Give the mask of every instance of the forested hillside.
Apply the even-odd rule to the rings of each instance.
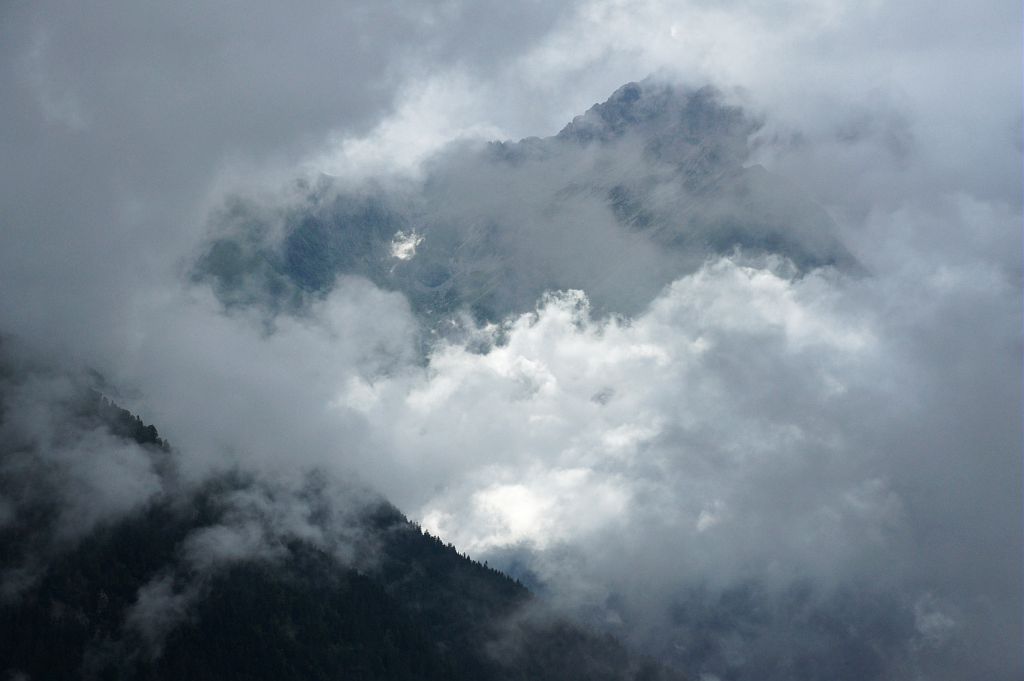
[[[583,679],[666,678],[654,665],[638,665],[618,642],[549,617],[521,584],[473,560],[425,532],[384,501],[358,499],[346,507],[345,547],[280,531],[264,541],[273,549],[232,552],[223,547],[241,532],[238,499],[269,487],[252,476],[229,472],[192,490],[178,481],[172,451],[154,428],[90,389],[64,401],[57,429],[67,427],[61,438],[98,431],[132,446],[132,456],[153,458],[162,488],[141,506],[119,517],[101,520],[80,536],[68,536],[57,494],[50,497],[25,485],[60,486],[61,475],[51,466],[42,466],[45,442],[15,439],[8,417],[17,407],[5,408],[0,453],[0,489],[12,510],[0,533],[4,594],[0,609],[0,668],[7,677],[23,679],[324,679],[379,680]],[[339,517],[330,508],[346,501],[328,497],[338,489],[312,473],[301,490],[315,525],[326,527]],[[197,549],[201,537],[217,537],[228,557],[206,558]]]

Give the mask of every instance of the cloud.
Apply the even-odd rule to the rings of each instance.
[[[174,471],[165,458],[168,453],[155,444],[141,444],[117,431],[108,406],[101,403],[99,394],[90,392],[87,378],[46,363],[7,340],[0,347],[0,534],[6,548],[0,567],[0,598],[15,598],[36,581],[42,565],[54,556],[73,547],[91,531],[139,509],[174,487]]]
[[[556,136],[490,144],[454,143],[425,163],[417,177],[299,181],[288,201],[269,208],[262,197],[236,196],[213,221],[214,235],[191,273],[196,282],[209,284],[227,307],[256,305],[269,314],[301,312],[308,301],[325,295],[339,273],[362,275],[383,288],[402,292],[433,334],[447,335],[467,310],[478,320],[495,321],[530,308],[547,290],[582,289],[599,312],[637,313],[674,278],[696,269],[707,256],[738,252],[750,259],[781,253],[801,272],[828,264],[855,270],[857,263],[839,240],[832,219],[808,197],[759,165],[750,165],[749,137],[760,125],[712,88],[690,89],[651,79],[622,86],[605,102],[577,117]],[[415,251],[396,254],[396,243],[415,234]]]
[[[518,572],[553,600],[711,678],[815,678],[797,659],[832,660],[819,674],[837,678],[1012,678],[1019,668],[1021,152],[1019,6],[1001,0],[966,7],[842,2],[730,3],[595,0],[576,3],[345,3],[284,12],[260,6],[137,8],[41,4],[5,6],[0,37],[4,167],[0,172],[0,328],[42,351],[98,369],[118,388],[117,399],[159,425],[181,451],[183,474],[194,481],[234,465],[276,481],[315,465],[366,481],[461,547]],[[686,93],[715,85],[714,112],[740,115],[713,148],[734,160],[713,167],[743,176],[714,202],[694,191],[686,174],[646,147],[658,131],[625,129],[605,146],[537,142],[486,146],[481,139],[553,135],[592,103],[647,74]],[[152,498],[155,470],[125,444],[89,432],[40,448],[57,471],[71,535]],[[237,521],[194,538],[197,560],[267,547],[282,533],[312,530],[258,497],[238,500]],[[63,389],[55,381],[14,391],[20,443],[45,430]],[[219,264],[245,264],[211,292],[193,264],[228,234]],[[750,215],[772,216],[775,239],[719,238],[724,221],[748,225]],[[639,233],[652,223],[701,237],[693,251]],[[175,596],[157,581],[138,607]],[[274,269],[297,254],[323,268]],[[18,516],[8,494],[0,505],[0,524]]]
[[[482,355],[455,345],[436,351],[426,372],[410,386],[376,383],[372,418],[380,452],[418,453],[400,462],[406,471],[388,493],[423,518],[427,528],[500,565],[523,566],[557,601],[602,621],[623,620],[622,634],[659,641],[661,655],[677,646],[681,660],[728,678],[743,678],[761,666],[694,654],[694,639],[709,622],[673,615],[706,588],[708,595],[750,592],[727,620],[739,628],[756,616],[759,634],[735,643],[753,660],[784,644],[760,627],[791,637],[776,656],[822,653],[815,646],[853,651],[880,635],[888,647],[877,662],[966,670],[977,664],[996,672],[1012,645],[989,620],[990,606],[1015,590],[1017,554],[1011,549],[975,561],[979,528],[964,525],[982,503],[995,534],[1012,533],[1015,491],[996,482],[992,467],[1011,479],[1018,464],[1012,379],[968,413],[964,409],[994,352],[1012,365],[1017,349],[1011,283],[998,277],[950,299],[944,277],[920,280],[837,277],[827,272],[796,279],[724,260],[676,282],[642,314],[630,320],[592,318],[580,294],[549,298],[536,313],[510,321],[501,342]],[[941,657],[937,641],[939,629],[985,645],[987,653]],[[1005,300],[1000,324],[964,327],[957,316]],[[972,344],[942,342],[926,355],[920,340],[956,328],[972,328]],[[859,623],[860,631],[807,636],[819,617]],[[790,619],[791,589],[808,583],[807,619]],[[921,616],[921,607],[935,593],[959,615]],[[711,652],[739,633],[728,629],[708,638]],[[984,457],[986,474],[969,460],[971,450]],[[943,299],[926,312],[916,308],[924,298]],[[897,290],[907,308],[891,309]],[[378,467],[382,489],[392,474]],[[892,631],[872,620],[891,617]],[[864,666],[834,673],[863,674]],[[922,632],[934,622],[936,637]]]
[[[287,476],[265,477],[237,471],[217,477],[181,495],[174,501],[205,510],[205,522],[192,523],[174,548],[174,559],[156,572],[137,591],[135,598],[124,614],[124,631],[140,636],[149,657],[160,657],[168,634],[193,614],[196,604],[208,595],[213,581],[233,566],[252,562],[283,565],[295,557],[296,546],[311,547],[335,558],[334,568],[368,570],[379,564],[378,537],[368,530],[367,516],[381,509],[382,500],[374,492],[352,485],[325,471],[306,468]]]
[[[565,8],[542,2],[510,12],[505,3],[449,3],[431,6],[398,1],[314,5],[299,13],[229,4],[211,8],[189,3],[149,11],[124,3],[89,9],[70,2],[4,7],[0,81],[10,94],[2,104],[6,124],[0,142],[6,157],[21,159],[0,173],[0,201],[4,207],[3,289],[18,292],[0,303],[4,327],[85,357],[116,354],[136,336],[133,318],[146,296],[177,286],[180,262],[202,235],[207,211],[220,201],[224,187],[275,186],[309,156],[320,153],[331,137],[365,134],[396,106],[396,96],[425,71],[454,69],[467,62],[482,71],[551,29]],[[57,339],[74,338],[75,351]]]

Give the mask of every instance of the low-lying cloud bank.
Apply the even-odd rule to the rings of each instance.
[[[868,678],[881,674],[953,679],[973,669],[1005,674],[999,661],[1013,658],[1017,590],[1019,547],[1015,542],[1018,459],[1016,371],[1000,381],[989,365],[994,355],[1019,369],[1018,319],[1012,282],[986,266],[938,266],[923,278],[919,267],[854,279],[827,270],[794,279],[770,267],[748,267],[725,259],[675,282],[635,319],[592,318],[582,292],[551,295],[532,313],[480,332],[486,351],[448,343],[435,350],[425,371],[343,385],[333,405],[365,414],[377,462],[365,467],[375,484],[423,519],[425,526],[470,551],[528,576],[550,597],[700,671],[726,678],[783,677],[800,673],[800,659],[826,660],[835,678]]]

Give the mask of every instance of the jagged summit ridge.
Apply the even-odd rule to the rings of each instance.
[[[758,124],[747,116],[742,109],[723,103],[720,92],[712,86],[705,86],[698,89],[688,89],[648,79],[644,81],[628,83],[617,90],[604,102],[593,105],[587,112],[576,117],[557,134],[556,138],[584,143],[595,141],[608,142],[621,137],[632,130],[664,142],[682,142],[692,146],[699,146],[728,139],[745,148],[747,136],[757,128]],[[734,149],[736,159],[744,155],[745,149]]]
[[[289,206],[274,225],[263,208],[237,199],[194,269],[195,280],[210,283],[225,305],[262,307],[271,316],[295,311],[331,290],[340,275],[362,275],[382,289],[403,292],[421,320],[434,330],[450,327],[449,321],[468,310],[477,320],[494,321],[532,310],[545,292],[570,289],[585,290],[596,313],[638,314],[669,283],[696,270],[710,258],[779,256],[793,263],[796,273],[823,267],[856,268],[856,262],[843,245],[829,215],[809,198],[760,166],[749,166],[749,136],[759,125],[743,109],[726,103],[715,88],[686,89],[650,79],[625,85],[568,124],[556,136],[449,149],[432,161],[422,182],[397,189],[387,183],[316,188],[305,200]],[[415,238],[416,249],[396,258],[394,245],[397,238]]]

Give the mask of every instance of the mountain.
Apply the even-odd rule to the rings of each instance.
[[[520,584],[422,531],[386,502],[315,472],[302,475],[297,485],[230,471],[196,486],[183,483],[170,447],[150,425],[72,379],[13,371],[8,365],[0,375],[0,581],[0,673],[11,679],[345,679],[362,680],[665,679],[681,677],[635,658],[621,644],[554,617]],[[70,494],[81,494],[83,480],[73,465],[57,466],[61,451],[73,451],[79,465],[99,468],[112,478],[155,472],[159,484],[130,505],[87,522],[67,514]],[[102,496],[124,488],[101,479],[87,503],[104,507]],[[111,451],[116,451],[120,468],[110,466]]]
[[[209,285],[227,306],[256,306],[271,314],[300,311],[305,303],[330,291],[339,275],[366,277],[383,289],[403,292],[421,318],[436,329],[466,308],[480,321],[497,321],[510,314],[530,311],[545,290],[585,289],[597,312],[638,313],[666,284],[698,268],[708,257],[727,253],[749,258],[780,257],[801,273],[825,266],[856,270],[859,265],[838,239],[834,223],[823,209],[785,181],[752,162],[751,137],[760,123],[711,88],[690,90],[649,80],[624,86],[551,137],[449,147],[427,162],[420,179],[368,178],[358,182],[329,178],[299,183],[287,201],[270,205],[252,198],[236,197],[212,220],[213,237],[194,263],[193,280]]]

